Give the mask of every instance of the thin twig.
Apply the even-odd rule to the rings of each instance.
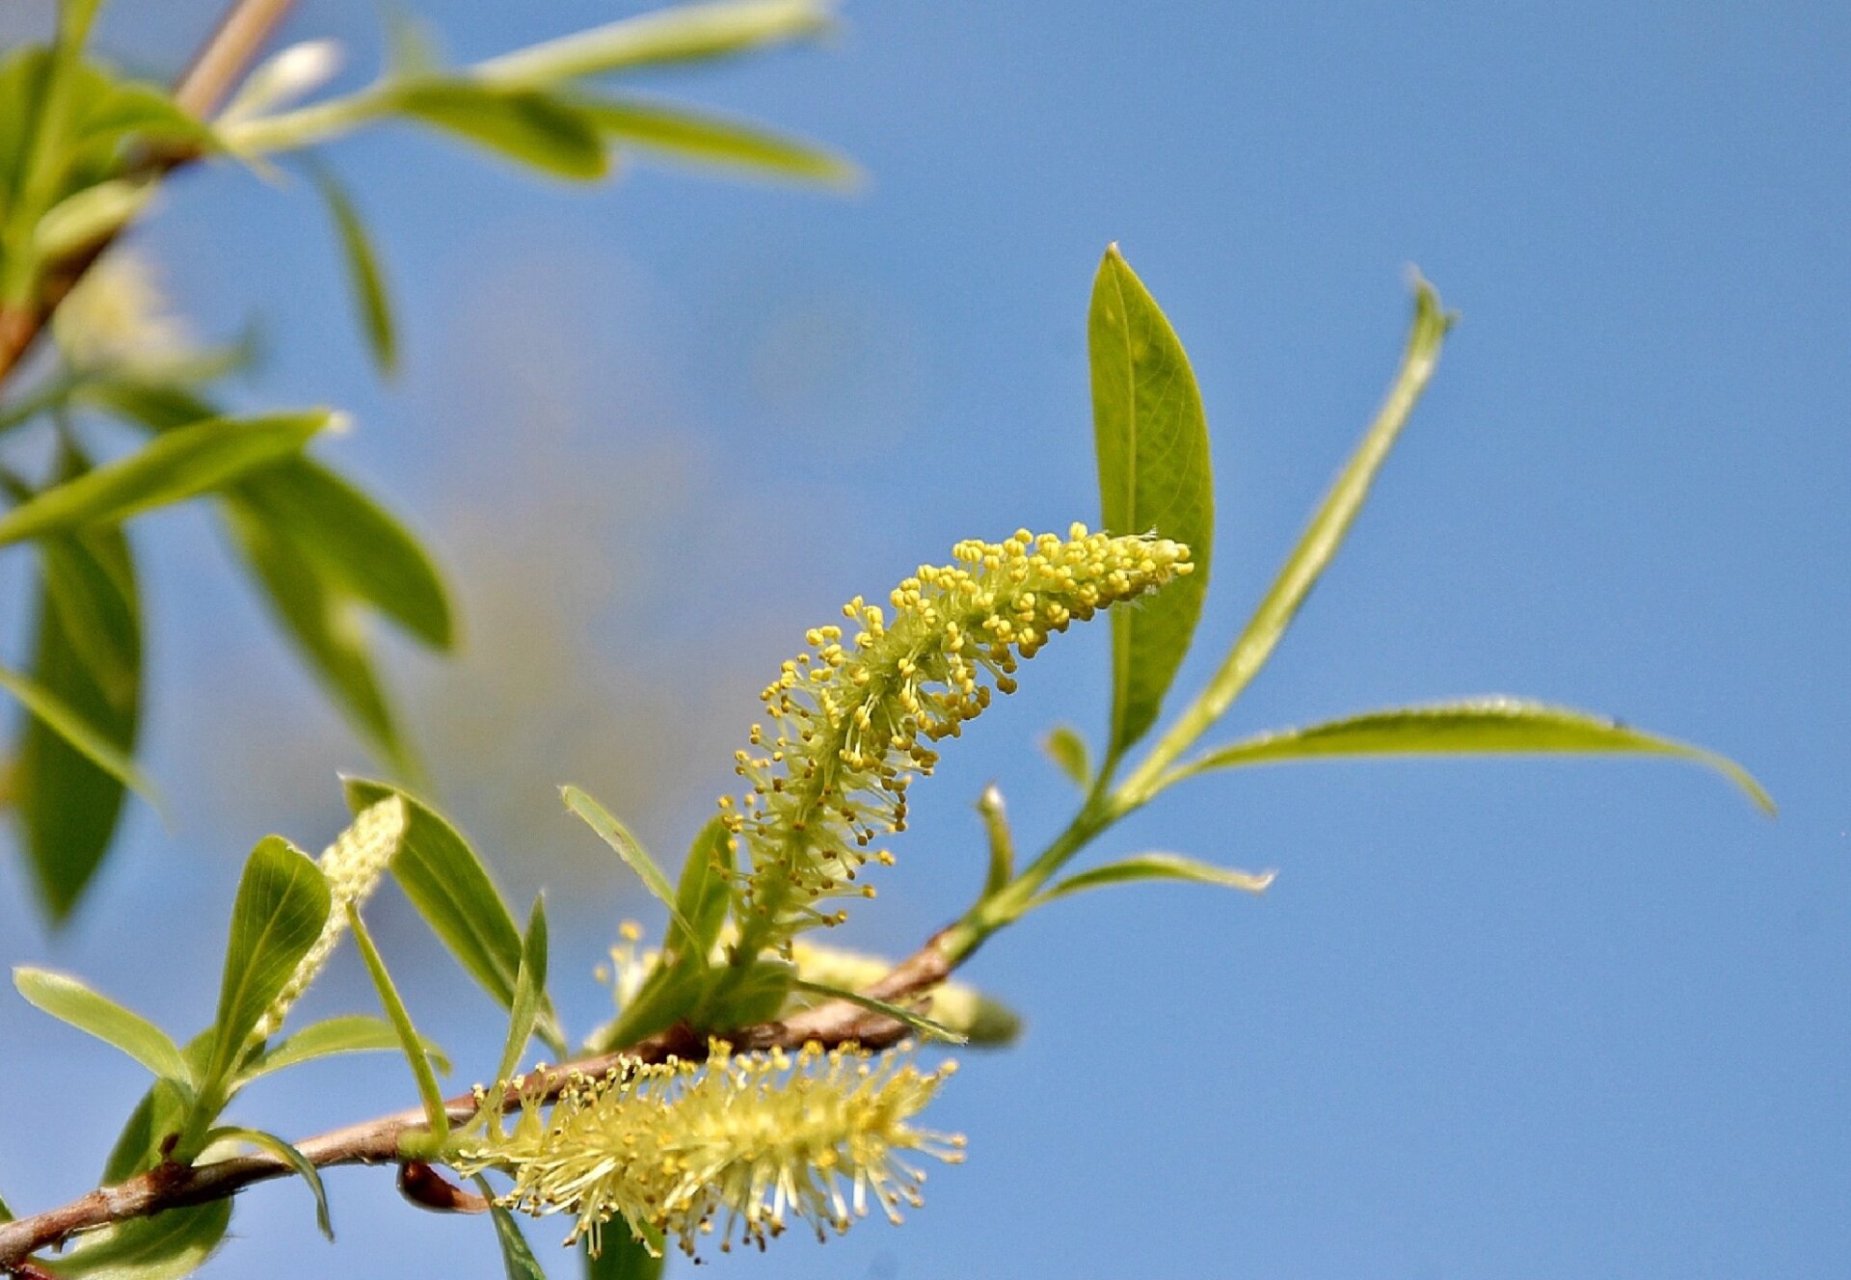
[[[0,1270],[18,1276],[32,1253],[59,1245],[77,1233],[178,1208],[228,1198],[249,1185],[292,1174],[292,1166],[275,1156],[261,1153],[197,1166],[163,1165],[113,1186],[96,1189],[58,1208],[0,1225]],[[785,1019],[769,1021],[716,1036],[742,1051],[797,1047],[813,1041],[828,1047],[850,1042],[881,1049],[906,1037],[909,1029],[894,1019],[838,999]],[[621,1050],[531,1072],[508,1085],[501,1100],[504,1111],[516,1109],[524,1099],[554,1100],[572,1079],[602,1076],[638,1063],[702,1059],[708,1054],[708,1038],[682,1023]],[[295,1146],[316,1167],[401,1162],[403,1138],[426,1128],[423,1108],[414,1107],[311,1137]],[[920,994],[947,979],[958,958],[944,944],[943,931],[862,994],[890,1003]],[[444,1102],[452,1121],[464,1122],[478,1111],[474,1094],[461,1094]]]
[[[182,108],[202,118],[210,114],[237,83],[264,43],[293,6],[294,0],[235,0],[174,87],[174,98]],[[55,312],[79,281],[130,224],[125,224],[104,238],[51,265],[33,300],[17,308],[0,307],[0,385],[19,366]],[[199,158],[196,148],[159,150],[144,157],[136,169],[146,176],[162,176]]]

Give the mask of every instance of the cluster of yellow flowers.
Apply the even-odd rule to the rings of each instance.
[[[931,773],[939,757],[929,744],[952,735],[990,704],[991,688],[1012,693],[1019,659],[1030,658],[1056,633],[1104,608],[1149,592],[1192,570],[1187,547],[1166,539],[1091,533],[1076,523],[1065,538],[1022,530],[1000,544],[969,540],[954,547],[954,566],[922,566],[891,593],[892,618],[857,596],[842,611],[860,629],[846,644],[841,626],[816,627],[805,636],[811,650],[783,664],[779,677],[762,694],[771,726],[753,725],[750,750],[737,752],[737,771],[751,786],[740,804],[727,796],[720,801],[725,820],[749,856],[741,920],[747,934],[783,943],[801,927],[839,922],[843,914],[816,906],[827,898],[873,892],[850,884],[867,861],[891,862],[891,854],[868,848],[882,834],[904,830],[909,781]]]
[[[963,1138],[912,1127],[910,1120],[930,1101],[954,1064],[923,1072],[898,1050],[875,1057],[851,1046],[826,1052],[814,1043],[795,1053],[736,1055],[716,1041],[707,1065],[676,1061],[573,1082],[546,1113],[538,1099],[525,1105],[509,1130],[492,1115],[445,1157],[464,1174],[495,1168],[513,1174],[514,1186],[501,1203],[533,1214],[572,1213],[579,1219],[567,1243],[586,1237],[595,1255],[604,1225],[620,1216],[640,1241],[657,1231],[692,1255],[702,1237],[716,1237],[723,1252],[738,1238],[761,1248],[796,1219],[811,1224],[820,1240],[832,1229],[840,1234],[874,1205],[897,1223],[903,1205],[918,1206],[925,1173],[904,1157],[910,1151],[951,1163],[962,1159]]]

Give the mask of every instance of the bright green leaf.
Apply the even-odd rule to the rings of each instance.
[[[192,1085],[192,1074],[175,1042],[155,1024],[96,992],[71,976],[42,969],[23,966],[14,969],[14,984],[26,1001],[44,1012],[123,1051],[159,1077],[166,1077]]]
[[[1509,697],[1495,696],[1449,703],[1371,712],[1304,728],[1275,731],[1216,748],[1178,768],[1172,777],[1180,778],[1237,766],[1322,758],[1397,755],[1535,753],[1622,753],[1667,756],[1702,764],[1728,777],[1768,815],[1776,811],[1771,797],[1747,771],[1730,759],[1696,746],[1636,730],[1614,720],[1585,712]]]
[[[276,1135],[260,1130],[235,1126],[226,1126],[212,1130],[207,1136],[209,1141],[234,1140],[254,1145],[288,1164],[310,1186],[315,1202],[317,1227],[330,1242],[334,1239],[325,1190],[319,1171],[296,1147]]]
[[[604,142],[585,114],[547,94],[523,89],[511,89],[467,79],[421,79],[406,83],[394,92],[391,103],[398,112],[543,172],[571,180],[596,180],[609,172],[609,161]]]
[[[260,840],[247,861],[234,904],[225,964],[207,1069],[203,1074],[202,1095],[220,1082],[229,1081],[250,1040],[254,1028],[285,987],[327,923],[331,905],[330,889],[316,863],[281,837],[273,835]]]
[[[1043,749],[1070,781],[1083,790],[1091,786],[1093,777],[1090,753],[1085,740],[1075,728],[1064,724],[1055,726],[1042,739]]]
[[[347,191],[328,170],[317,167],[310,171],[336,225],[350,284],[372,354],[381,371],[389,375],[395,370],[397,350],[392,311],[379,262],[364,224]]]
[[[489,1211],[503,1258],[507,1280],[546,1280],[545,1274],[513,1217],[508,1210],[495,1203],[495,1191],[485,1177],[477,1176],[474,1180],[484,1198],[490,1202]],[[621,1233],[614,1231],[609,1234],[613,1236]]]
[[[57,1260],[55,1274],[89,1280],[178,1280],[198,1269],[222,1241],[231,1217],[232,1201],[228,1199],[166,1211],[149,1218],[136,1219],[81,1236],[77,1247]]]
[[[681,915],[676,896],[664,874],[634,835],[596,801],[576,786],[561,787],[561,794],[569,810],[579,817],[597,833],[639,877],[649,892],[668,908],[673,926],[685,937],[698,937],[698,931]]]
[[[657,1243],[657,1251],[652,1253],[647,1245],[623,1229],[603,1233],[601,1250],[596,1257],[591,1256],[586,1243],[581,1242],[580,1251],[584,1259],[585,1280],[660,1280],[666,1267],[666,1252],[660,1239]]]
[[[686,921],[692,933],[685,931],[679,923],[671,923],[666,945],[680,963],[696,968],[704,966],[722,930],[733,897],[735,860],[732,834],[718,815],[702,827],[689,850],[676,891],[676,920]]]
[[[169,431],[126,459],[101,466],[44,491],[0,517],[0,546],[96,524],[120,522],[154,507],[178,502],[224,486],[245,473],[297,452],[332,420],[325,410],[248,419],[216,419]]]
[[[424,1040],[418,1033],[388,971],[357,910],[350,902],[345,908],[350,928],[389,1021],[398,1035],[400,1046],[414,1075],[430,1132],[428,1136],[431,1152],[440,1149],[449,1132],[449,1118],[440,1089],[423,1048]]]
[[[1036,898],[1029,910],[1074,893],[1114,884],[1155,879],[1194,882],[1258,893],[1269,887],[1276,875],[1272,872],[1254,874],[1223,868],[1173,854],[1152,853],[1136,856],[1084,871],[1057,883]]]
[[[819,0],[720,0],[716,2],[684,4],[635,16],[515,51],[476,65],[472,70],[480,78],[500,86],[530,88],[554,87],[571,80],[639,67],[712,59],[822,33],[831,25],[832,5]]]
[[[501,1082],[511,1079],[534,1031],[546,990],[548,958],[548,936],[543,898],[536,898],[530,917],[510,1010],[509,1030],[494,1081]]]
[[[1188,647],[1201,612],[1210,567],[1214,507],[1208,431],[1197,385],[1184,350],[1163,313],[1114,245],[1107,249],[1095,282],[1088,322],[1095,442],[1105,530],[1118,536],[1151,533],[1189,546],[1195,570],[1132,609],[1113,611],[1113,698],[1105,769],[1149,730]]]
[[[336,1055],[397,1050],[400,1046],[397,1031],[386,1021],[368,1015],[346,1015],[311,1024],[278,1043],[244,1068],[239,1075],[240,1086],[262,1076],[303,1063]],[[434,1043],[426,1041],[423,1046],[425,1053],[432,1058],[437,1070],[448,1073],[451,1067],[448,1059]]]
[[[691,111],[680,106],[647,102],[639,99],[574,95],[565,99],[585,115],[609,143],[658,152],[683,161],[745,170],[771,176],[844,187],[854,185],[861,175],[854,165],[830,151],[744,122]]]

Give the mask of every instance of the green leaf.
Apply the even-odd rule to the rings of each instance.
[[[490,1201],[489,1212],[501,1251],[508,1280],[546,1280],[544,1272],[511,1214],[499,1204],[494,1203],[495,1191],[485,1178],[478,1176],[474,1180],[484,1198]]]
[[[449,1133],[449,1118],[440,1089],[423,1049],[424,1040],[417,1032],[392,979],[357,910],[350,902],[345,908],[350,929],[389,1020],[398,1036],[401,1048],[415,1078],[429,1129],[428,1141],[430,1151],[440,1150]]]
[[[717,3],[684,4],[628,18],[529,47],[478,64],[472,69],[479,78],[501,86],[533,88],[550,87],[580,78],[636,68],[725,57],[770,44],[821,34],[831,26],[832,5],[819,0],[723,0]]]
[[[1136,856],[1081,872],[1055,884],[1028,905],[1031,910],[1073,893],[1114,884],[1153,879],[1186,881],[1236,889],[1258,894],[1268,888],[1276,876],[1272,871],[1256,874],[1231,870],[1172,854],[1151,853]]]
[[[92,763],[119,782],[151,798],[155,795],[152,786],[134,765],[133,760],[114,746],[106,729],[91,721],[47,686],[0,666],[0,688],[15,698],[38,720]]]
[[[0,1196],[0,1223],[8,1222],[14,1220],[15,1215],[3,1196]]]
[[[590,1255],[588,1243],[581,1241],[580,1250],[583,1257],[586,1280],[660,1280],[666,1265],[664,1242],[659,1240],[656,1253],[652,1253],[645,1243],[635,1238],[626,1230],[614,1230],[603,1233],[601,1251],[595,1256]]]
[[[1013,833],[1008,820],[1004,800],[999,788],[992,783],[981,793],[977,807],[985,825],[988,848],[988,862],[982,898],[987,899],[1004,888],[1013,879],[1016,853]]]
[[[417,760],[398,728],[396,717],[375,668],[355,601],[326,580],[319,562],[311,558],[297,541],[284,536],[239,492],[224,501],[223,512],[235,546],[273,613],[332,699],[359,732],[379,750],[393,767],[406,774],[417,773]]]
[[[236,486],[240,501],[277,536],[289,538],[329,581],[372,606],[426,644],[448,650],[455,640],[453,615],[445,585],[424,547],[399,521],[351,483],[311,459],[291,459],[248,476]]]
[[[607,142],[659,152],[683,161],[745,170],[771,176],[844,187],[854,186],[861,178],[858,168],[829,150],[744,122],[692,111],[676,105],[653,103],[632,98],[573,95],[565,99],[588,118]]]
[[[218,418],[162,434],[131,457],[83,473],[24,502],[0,518],[0,546],[96,524],[117,523],[152,508],[181,501],[221,487],[245,473],[300,451],[310,438],[329,425],[333,416],[324,410],[243,420]]]
[[[1494,696],[1449,703],[1375,711],[1303,728],[1274,731],[1214,749],[1178,768],[1172,776],[1179,779],[1215,770],[1257,764],[1325,758],[1394,755],[1537,753],[1617,753],[1667,756],[1702,764],[1726,776],[1771,817],[1776,807],[1765,789],[1741,766],[1716,752],[1634,729],[1618,721],[1584,712],[1510,697]]]
[[[697,937],[699,932],[681,915],[676,896],[664,874],[637,839],[612,815],[597,802],[576,786],[567,785],[560,788],[566,807],[593,829],[639,877],[647,889],[668,908],[672,924],[685,937]]]
[[[336,1055],[397,1050],[400,1046],[397,1032],[387,1021],[368,1015],[346,1015],[312,1024],[284,1039],[245,1067],[238,1076],[239,1087],[262,1076],[303,1063]],[[433,1059],[437,1070],[448,1074],[451,1068],[448,1058],[435,1044],[427,1040],[423,1044],[424,1052]]]
[[[789,984],[793,991],[804,992],[834,1000],[844,1000],[885,1016],[926,1036],[958,1045],[968,1043],[968,1037],[930,1018],[895,1004],[845,988],[795,977]]]
[[[165,1159],[167,1143],[179,1136],[194,1102],[192,1093],[176,1081],[160,1079],[143,1095],[120,1134],[107,1159],[102,1176],[102,1185],[114,1185],[157,1166]],[[189,1058],[188,1067],[200,1065]]]
[[[1133,609],[1113,611],[1113,697],[1104,771],[1150,729],[1189,645],[1201,612],[1210,567],[1213,526],[1213,488],[1207,426],[1196,382],[1183,348],[1160,308],[1113,245],[1107,250],[1096,278],[1088,321],[1095,442],[1105,530],[1118,536],[1151,533],[1189,545],[1195,570]]]
[[[223,416],[211,403],[189,388],[170,382],[129,376],[86,379],[73,388],[73,399],[92,404],[155,431],[165,432]]]
[[[1219,717],[1263,666],[1321,575],[1340,548],[1377,475],[1431,377],[1452,319],[1443,309],[1436,292],[1424,280],[1415,279],[1415,313],[1403,358],[1382,407],[1319,507],[1308,526],[1200,700],[1204,726]]]
[[[716,815],[703,826],[691,846],[678,883],[675,900],[676,912],[667,934],[667,949],[675,954],[677,963],[694,968],[704,967],[720,935],[732,900],[735,866],[733,839],[723,820]],[[688,922],[685,930],[680,921]]]
[[[72,145],[83,153],[83,161],[94,164],[113,159],[114,150],[125,140],[187,146],[199,149],[216,149],[218,144],[210,126],[181,107],[173,97],[159,86],[146,82],[112,80],[88,105],[76,122]]]
[[[158,1076],[193,1085],[192,1073],[175,1042],[154,1023],[94,991],[75,978],[48,970],[24,966],[14,968],[14,984],[28,1004],[122,1051]]]
[[[365,227],[347,191],[328,170],[317,165],[310,171],[334,221],[342,249],[349,280],[373,357],[380,370],[389,375],[396,370],[397,347],[391,307],[377,256]]]
[[[348,778],[344,781],[347,803],[354,814],[396,793],[406,801],[409,822],[391,871],[409,899],[460,964],[504,1009],[511,1008],[523,949],[522,934],[486,867],[461,835],[442,818],[402,789],[380,782]],[[558,1032],[550,1017],[542,1020],[542,1036],[559,1052]]]
[[[391,104],[398,112],[535,169],[571,180],[594,180],[605,176],[610,167],[606,148],[595,127],[584,114],[555,97],[534,90],[505,88],[470,79],[421,79],[408,82],[394,91]]]
[[[700,1009],[696,1025],[718,1027],[750,1026],[777,1016],[783,1009],[792,989],[796,974],[794,967],[784,961],[754,960],[740,973],[728,970],[711,975],[720,985],[710,1005]]]
[[[32,252],[48,260],[54,260],[101,243],[134,219],[148,205],[158,185],[151,180],[111,179],[81,189],[62,199],[39,218],[33,233]]]
[[[1043,749],[1070,781],[1083,790],[1090,787],[1093,777],[1090,755],[1086,742],[1077,730],[1064,724],[1055,726],[1042,738]]]
[[[279,1136],[260,1130],[235,1126],[226,1126],[213,1129],[207,1136],[209,1141],[234,1140],[256,1146],[288,1164],[309,1186],[315,1199],[317,1227],[331,1243],[334,1238],[325,1191],[318,1169],[294,1146]]]
[[[176,1280],[199,1269],[223,1239],[231,1217],[232,1201],[227,1199],[190,1207],[171,1209],[148,1218],[136,1219],[84,1235],[74,1250],[56,1261],[55,1274],[89,1280]]]
[[[218,1008],[201,1089],[202,1095],[230,1080],[260,1019],[275,1001],[323,930],[330,913],[331,893],[316,863],[281,837],[273,835],[260,840],[247,860],[234,905]]]
[[[543,898],[536,898],[525,937],[511,1008],[508,1034],[494,1080],[498,1083],[511,1079],[534,1031],[546,990],[548,958],[548,937]]]

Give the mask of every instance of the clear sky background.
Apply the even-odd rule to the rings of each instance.
[[[538,184],[443,142],[390,130],[331,148],[382,242],[406,337],[403,377],[382,388],[356,338],[324,216],[306,192],[223,170],[179,182],[140,240],[203,335],[261,321],[273,355],[240,394],[250,404],[333,402],[356,414],[356,433],[317,448],[388,495],[434,540],[461,591],[469,653],[453,665],[395,648],[392,665],[448,806],[519,896],[550,884],[560,998],[580,1029],[607,1009],[589,971],[641,896],[553,797],[568,779],[613,802],[664,856],[676,855],[722,789],[763,680],[850,594],[874,595],[960,538],[1095,520],[1083,315],[1099,252],[1117,239],[1191,349],[1214,431],[1218,538],[1207,611],[1181,688],[1205,678],[1373,408],[1403,339],[1411,263],[1462,313],[1436,381],[1352,540],[1222,735],[1462,693],[1519,692],[1595,709],[1735,755],[1774,791],[1778,821],[1694,767],[1607,760],[1292,766],[1195,783],[1109,836],[1094,856],[1165,848],[1281,875],[1263,900],[1181,887],[1134,888],[1058,906],[992,943],[968,971],[1029,1017],[1019,1048],[967,1058],[933,1118],[971,1136],[969,1163],[931,1176],[927,1206],[899,1231],[871,1222],[819,1251],[801,1239],[711,1267],[715,1277],[1830,1277],[1851,1257],[1851,681],[1851,444],[1851,12],[1840,4],[1538,4],[861,3],[832,44],[651,83],[835,143],[870,176],[847,198],[641,165],[593,192]],[[152,604],[151,764],[173,803],[171,827],[140,809],[97,893],[57,937],[25,911],[17,862],[0,858],[4,958],[70,968],[185,1034],[208,1019],[238,863],[268,829],[316,849],[343,823],[335,770],[370,767],[270,630],[201,517],[180,514],[140,530]],[[976,793],[999,780],[1026,844],[1056,831],[1074,800],[1034,743],[1051,722],[1103,723],[1107,635],[1064,636],[924,784],[898,866],[846,937],[898,954],[959,910],[982,876]],[[0,1001],[0,1190],[26,1210],[87,1189],[142,1079],[7,993]],[[254,1190],[208,1277],[499,1275],[487,1223],[418,1214],[373,1170],[330,1177],[339,1252],[318,1241],[299,1185]],[[390,892],[373,912],[417,1014],[479,1075],[499,1045],[497,1020]],[[315,1065],[247,1096],[244,1122],[306,1132],[409,1100],[402,1064]],[[627,3],[422,4],[462,59],[632,12]],[[116,57],[167,74],[201,35],[214,5],[117,1],[101,35]],[[342,39],[354,81],[376,65],[375,6],[308,0],[287,34]],[[336,966],[317,1012],[370,1006],[351,960]],[[0,18],[16,36],[42,4]]]

